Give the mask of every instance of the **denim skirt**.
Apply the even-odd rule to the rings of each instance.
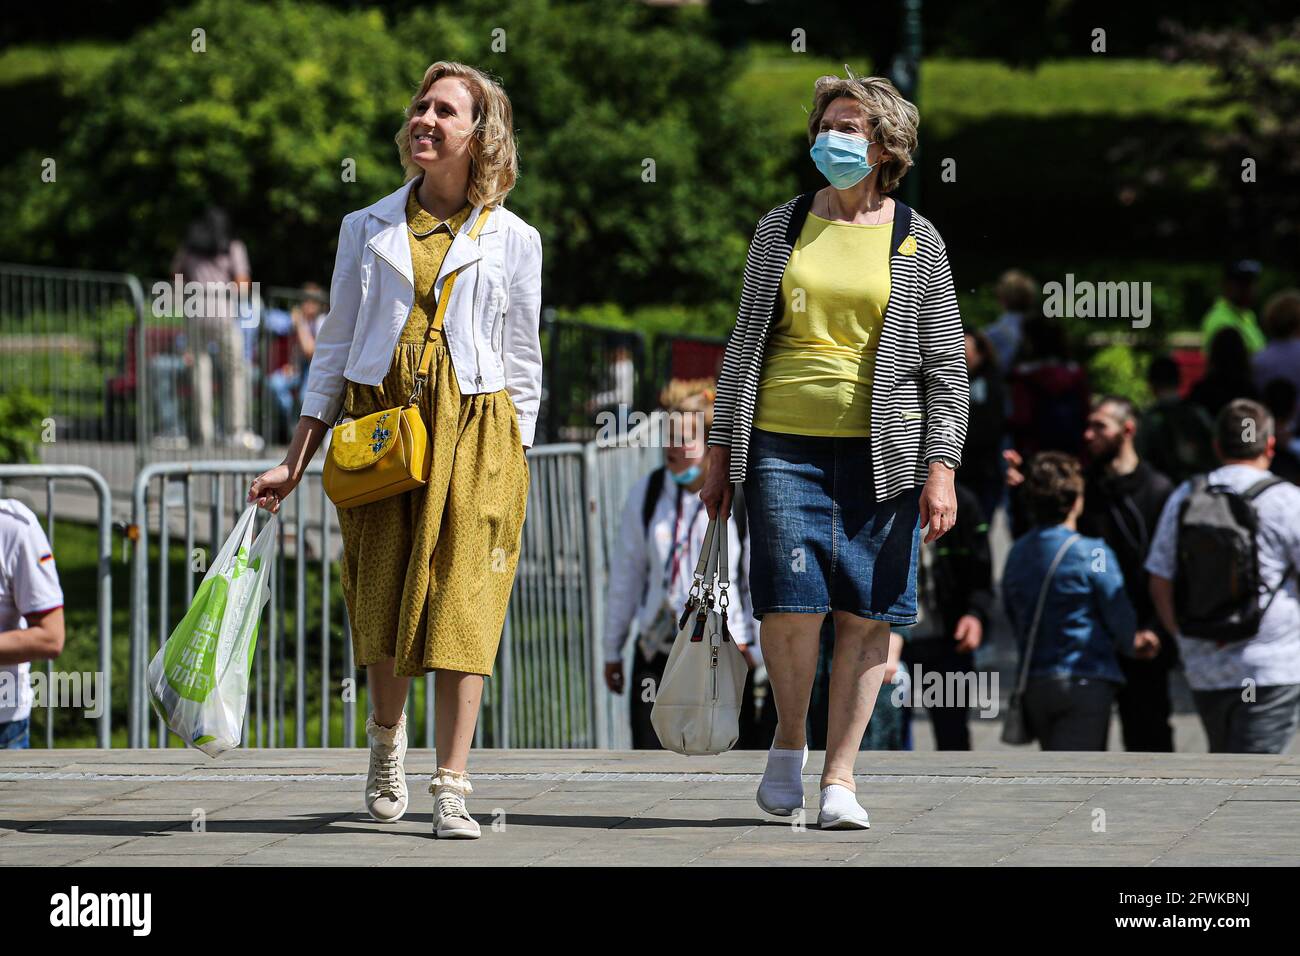
[[[770,432],[752,428],[744,494],[750,541],[750,583],[754,616],[761,619],[768,612],[819,613],[838,610],[902,626],[916,623],[916,585],[920,535],[919,506],[921,487],[916,487],[879,503],[874,500],[870,438],[864,437],[822,437]]]

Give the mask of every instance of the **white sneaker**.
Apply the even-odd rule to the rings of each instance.
[[[770,749],[764,774],[756,794],[756,801],[760,808],[768,813],[779,816],[789,816],[795,811],[803,808],[804,802],[802,771],[806,764],[809,752],[806,744],[801,751]],[[793,769],[797,760],[798,770]]]
[[[401,716],[397,725],[390,727],[378,725],[372,713],[367,719],[366,732],[371,739],[369,767],[365,795],[365,805],[368,812],[377,822],[390,823],[398,821],[405,813],[408,803],[408,794],[403,765],[407,747],[405,714]]]
[[[858,803],[855,792],[842,785],[831,784],[821,790],[818,826],[822,829],[870,829],[868,812]]]
[[[433,829],[437,838],[478,839],[481,835],[480,825],[470,816],[464,798],[473,791],[468,774],[460,773],[439,767],[430,784],[429,791],[434,797]]]

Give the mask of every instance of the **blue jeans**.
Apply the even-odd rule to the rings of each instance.
[[[870,439],[864,437],[846,438],[783,434],[753,428],[744,493],[752,548],[750,578],[754,617],[761,619],[765,612],[820,613],[839,610],[897,625],[910,625],[916,622],[916,570],[920,539],[919,505],[921,488],[916,487],[879,503],[874,500]]]
[[[28,749],[30,745],[30,718],[22,718],[24,719],[0,723],[0,749]]]

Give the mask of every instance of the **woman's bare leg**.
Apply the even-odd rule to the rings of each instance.
[[[867,619],[848,612],[835,611],[835,643],[830,682],[827,745],[821,787],[838,784],[855,791],[854,764],[883,680],[888,658],[889,640],[889,625],[884,622]]]
[[[438,669],[435,679],[435,738],[437,767],[465,773],[472,744],[485,681],[482,675]]]
[[[370,700],[376,723],[386,727],[392,727],[399,722],[407,700],[410,678],[394,676],[394,658],[389,658],[367,666],[367,677]]]
[[[784,750],[800,750],[806,745],[806,724],[811,692],[818,662],[820,631],[825,615],[814,613],[766,613],[760,623],[760,644],[769,677],[771,690],[777,709],[778,723],[772,748]]]

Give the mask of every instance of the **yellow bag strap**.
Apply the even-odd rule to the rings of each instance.
[[[452,290],[460,269],[447,276],[441,293],[438,297],[434,316],[429,324],[416,377],[414,389],[406,404],[411,405],[415,403],[430,372],[433,354],[433,333],[442,329]],[[476,240],[488,217],[491,208],[484,206],[468,234],[470,239]]]

